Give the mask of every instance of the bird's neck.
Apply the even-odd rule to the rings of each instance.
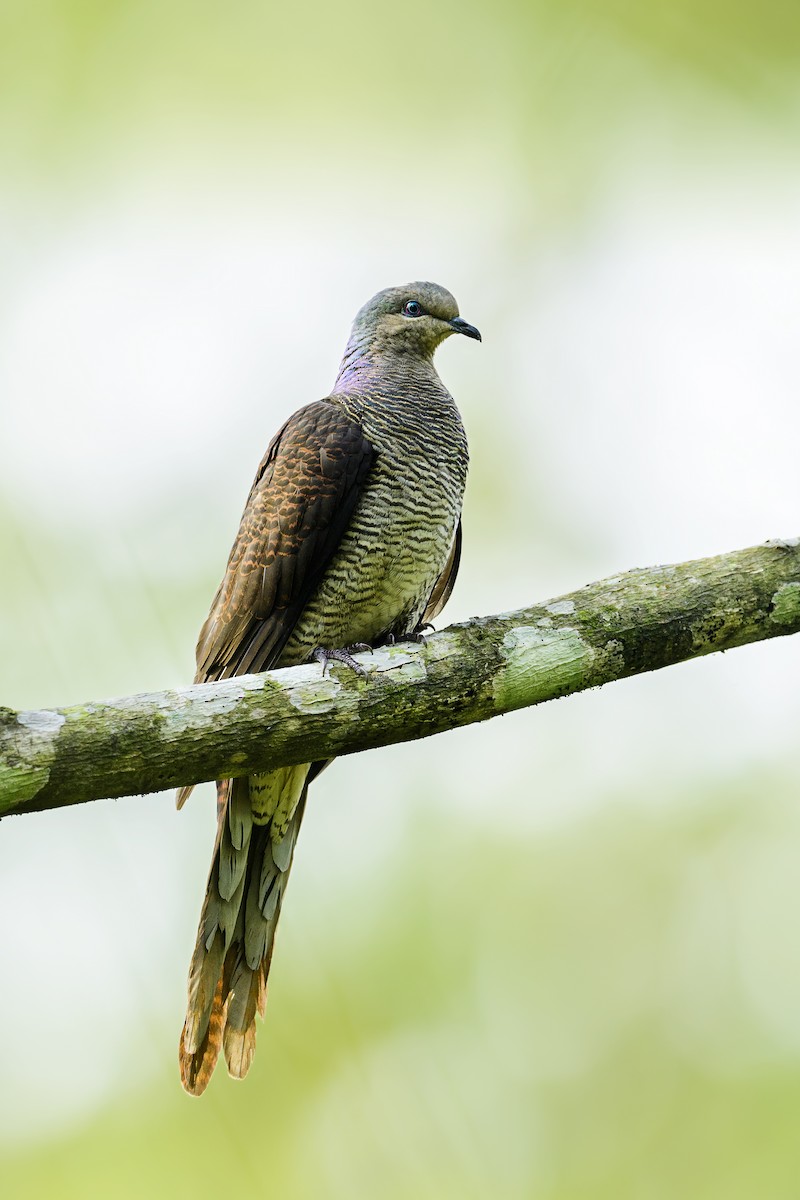
[[[372,338],[354,332],[348,343],[339,370],[332,394],[349,394],[379,390],[389,381],[405,380],[422,384],[441,383],[431,358],[406,351],[402,348],[390,349],[384,345],[376,346]]]

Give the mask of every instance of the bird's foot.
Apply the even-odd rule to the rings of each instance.
[[[423,623],[413,631],[398,637],[394,633],[390,632],[384,635],[379,642],[379,646],[393,646],[404,641],[420,644],[426,644],[427,640],[423,632],[425,630],[433,630],[434,626],[429,623]]]
[[[327,675],[329,663],[333,661],[339,662],[361,676],[366,676],[366,671],[352,656],[353,652],[364,651],[368,650],[372,653],[372,647],[365,643],[357,643],[345,648],[330,648],[318,647],[312,652],[311,659],[321,662],[323,676]]]

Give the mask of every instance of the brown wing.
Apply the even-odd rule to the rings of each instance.
[[[336,549],[349,522],[375,454],[361,427],[330,401],[318,401],[293,414],[273,439],[259,468],[247,502],[225,574],[199,637],[197,648],[197,682],[268,669],[275,662]]]
[[[454,587],[460,562],[462,541],[462,527],[459,519],[450,553],[446,564],[435,585],[421,619],[421,624],[429,623],[441,612],[449,599]]]

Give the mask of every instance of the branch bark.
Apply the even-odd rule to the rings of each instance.
[[[369,674],[364,679],[333,663],[325,678],[318,663],[208,684],[61,709],[18,712],[0,707],[0,816],[49,809],[101,798],[143,793],[290,764],[322,759],[425,736],[713,652],[800,631],[800,538],[686,563],[632,571],[514,613],[471,620],[431,636],[426,645],[401,644],[358,657]]]

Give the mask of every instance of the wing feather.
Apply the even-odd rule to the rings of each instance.
[[[375,455],[360,426],[332,401],[318,401],[293,414],[273,439],[260,465],[247,502],[225,574],[199,638],[197,648],[197,682],[268,669],[275,662],[332,557],[351,518]]]
[[[450,553],[447,562],[434,587],[421,620],[422,624],[428,623],[435,619],[447,603],[454,587],[460,562],[462,538],[462,527],[459,519]]]

